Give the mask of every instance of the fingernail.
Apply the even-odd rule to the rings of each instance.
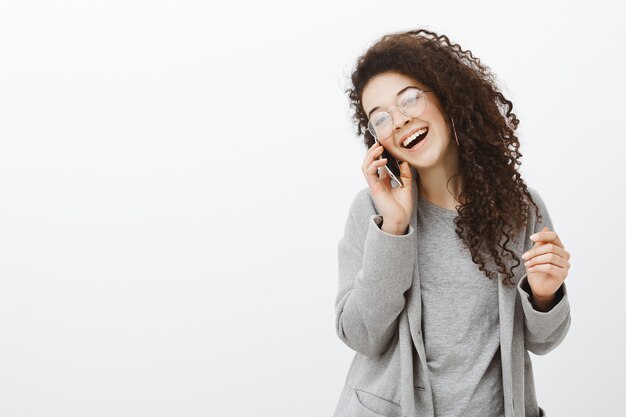
[[[522,257],[524,259],[528,259],[529,255],[528,257],[528,252],[527,252],[523,254]]]
[[[530,236],[530,239],[534,240],[537,239],[538,235],[536,234],[534,234]]]

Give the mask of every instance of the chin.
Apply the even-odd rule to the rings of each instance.
[[[402,160],[407,160],[409,164],[417,168],[421,168],[426,169],[433,167],[437,165],[443,160],[444,150],[440,149],[435,149],[425,149],[424,152],[404,153]]]

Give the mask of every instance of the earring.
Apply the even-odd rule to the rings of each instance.
[[[459,143],[457,135],[455,128],[453,119],[451,117],[452,127],[453,125],[453,130],[455,138],[457,145],[458,147],[459,145]]]

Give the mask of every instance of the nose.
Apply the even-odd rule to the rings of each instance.
[[[396,115],[395,117],[393,113],[390,109],[390,114],[392,118],[394,125],[394,129],[397,130],[411,121],[411,118],[402,112],[396,107],[391,110],[395,110]]]

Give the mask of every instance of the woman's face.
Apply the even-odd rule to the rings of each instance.
[[[396,158],[407,162],[412,166],[426,169],[439,164],[446,154],[450,140],[450,131],[440,104],[433,92],[425,92],[426,106],[422,113],[417,117],[406,116],[396,107],[389,112],[393,120],[392,136],[379,140],[382,146]],[[410,86],[417,87],[422,90],[430,90],[427,86],[406,75],[392,72],[386,72],[376,76],[369,81],[364,88],[362,95],[362,102],[365,112],[369,117],[377,111],[388,111],[392,107],[397,106],[400,97],[398,93]],[[404,140],[423,128],[428,130],[425,138],[411,149],[403,145]]]

